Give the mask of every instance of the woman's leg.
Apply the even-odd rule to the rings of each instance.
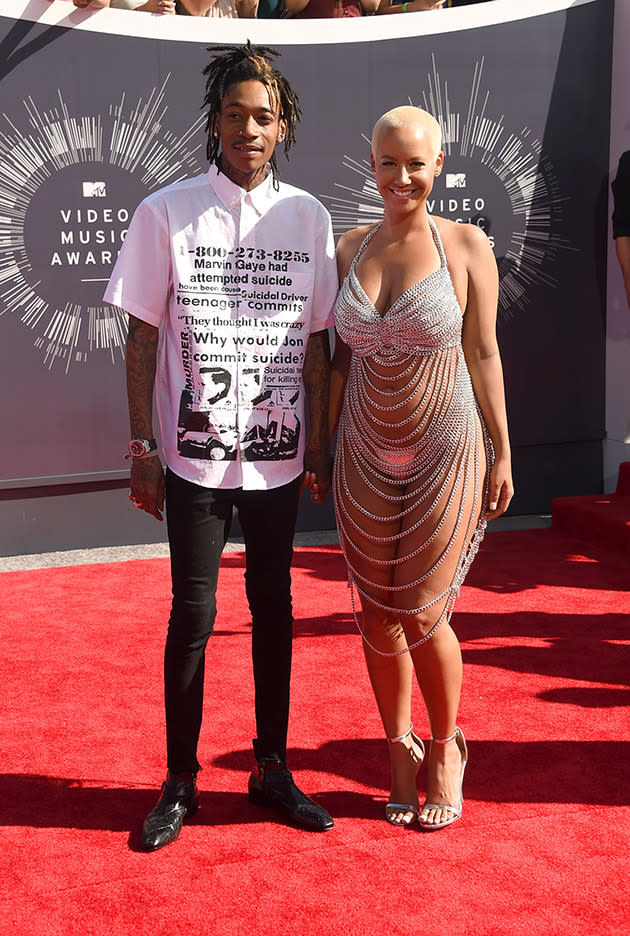
[[[361,596],[362,609],[360,627],[364,637],[363,646],[367,668],[386,738],[397,738],[406,734],[411,724],[411,694],[413,667],[408,652],[395,654],[407,646],[404,632],[396,615],[380,609],[369,600],[370,594],[380,603],[389,604],[391,600],[390,588],[394,575],[392,563],[397,550],[396,535],[400,531],[401,491],[399,485],[377,480],[374,485],[386,495],[382,498],[378,491],[366,484],[361,471],[342,445],[338,450],[337,475],[335,485],[335,499],[338,527],[352,576],[366,596]],[[414,811],[403,809],[398,814],[388,809],[388,818],[396,824],[407,824],[413,819],[417,807],[416,774],[421,761],[421,749],[409,734],[403,741],[388,744],[392,780],[390,803],[408,804]]]
[[[413,667],[408,653],[403,653],[395,656],[378,654],[364,639],[363,646],[368,671],[386,737],[391,738],[401,736],[408,730],[411,720],[411,694],[413,674]],[[372,645],[382,648],[388,645],[391,649],[388,653],[405,647],[404,635],[389,641],[384,640],[382,623],[376,628],[372,626],[369,613],[364,610],[362,624],[363,632]]]
[[[481,508],[484,471],[475,472],[469,449],[460,452],[458,468],[444,486],[425,523],[416,526],[415,513],[411,512],[405,519],[407,534],[402,541],[398,558],[422,547],[424,581],[418,582],[418,564],[412,560],[398,563],[395,581],[400,589],[396,593],[401,608],[425,608],[417,615],[401,615],[416,675],[426,707],[433,739],[451,738],[455,731],[462,687],[462,658],[458,640],[449,623],[447,610],[452,597],[452,586],[478,520]],[[462,757],[458,743],[454,739],[446,744],[432,743],[428,756],[427,803],[437,804],[438,809],[422,810],[420,820],[429,824],[442,823],[454,815],[439,805],[459,806]],[[429,640],[413,646],[437,624]]]
[[[433,736],[439,738],[449,737],[455,728],[461,693],[462,677],[462,660],[459,642],[451,627],[447,622],[443,622],[431,638],[411,652],[413,664],[426,707]]]
[[[408,653],[403,653],[396,656],[386,656],[376,653],[364,640],[363,647],[370,680],[383,725],[385,736],[389,739],[403,737],[411,726],[411,694],[413,674],[412,662]],[[416,810],[418,803],[416,784],[416,775],[421,762],[421,750],[410,734],[402,740],[388,744],[391,774],[391,788],[390,803],[407,804]],[[388,810],[388,818],[395,824],[407,824],[414,819],[415,812],[404,808],[398,811]],[[375,645],[383,644],[382,627],[378,628],[379,638],[370,625],[370,615],[364,612],[363,625],[366,636],[374,638]],[[404,637],[400,637],[391,644],[397,648],[405,644]]]
[[[411,652],[414,667],[427,710],[433,738],[443,739],[451,737],[455,730],[462,685],[462,660],[460,647],[456,636],[448,623],[443,622],[430,640]],[[461,757],[458,745],[454,741],[447,744],[431,744],[429,751],[426,803],[458,805],[460,793]],[[440,809],[422,810],[420,822],[439,823],[452,817],[452,813]]]

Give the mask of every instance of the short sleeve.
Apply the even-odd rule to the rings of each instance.
[[[611,185],[613,194],[614,208],[612,216],[613,232],[613,237],[630,236],[630,151],[625,151],[620,158],[616,176]]]
[[[311,332],[319,331],[332,327],[334,323],[333,309],[338,289],[337,272],[334,241],[330,216],[322,205],[323,223],[316,241],[317,245],[317,252],[313,293],[313,314],[311,320]]]
[[[133,216],[118,258],[104,295],[104,301],[122,308],[131,315],[154,326],[159,327],[167,312],[169,294],[171,286],[171,268],[170,241],[167,218],[163,203],[153,199],[147,199],[139,205]]]

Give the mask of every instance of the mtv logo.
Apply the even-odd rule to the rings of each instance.
[[[100,182],[84,181],[82,184],[82,191],[83,197],[106,197],[107,194],[105,182]]]
[[[466,188],[466,173],[446,173],[446,188]]]

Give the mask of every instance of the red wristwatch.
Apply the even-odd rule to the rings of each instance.
[[[129,442],[128,447],[129,454],[124,457],[137,459],[147,457],[157,453],[157,443],[155,439],[134,438]]]

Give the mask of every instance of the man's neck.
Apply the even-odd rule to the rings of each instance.
[[[227,160],[220,160],[219,170],[225,174],[231,181],[246,191],[250,191],[262,183],[267,176],[268,170],[268,163],[250,173],[240,171],[227,162]]]

